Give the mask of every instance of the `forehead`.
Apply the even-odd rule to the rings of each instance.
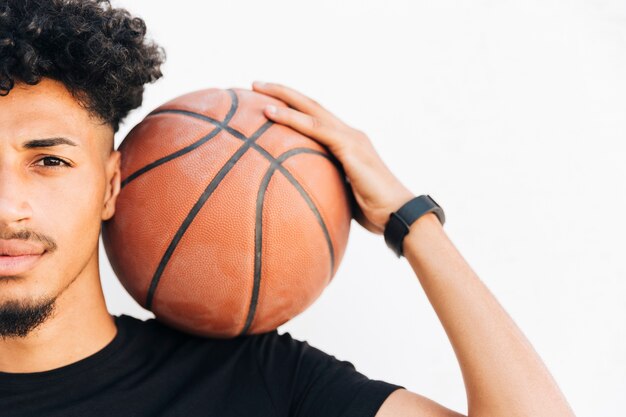
[[[17,83],[7,96],[0,96],[0,142],[22,142],[33,138],[62,137],[67,137],[81,144],[87,145],[98,129],[97,121],[93,119],[86,109],[81,106],[61,82],[44,77],[38,84],[32,86],[22,83]]]

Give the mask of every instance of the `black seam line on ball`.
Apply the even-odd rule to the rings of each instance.
[[[254,142],[251,146],[267,159],[273,165],[277,165],[277,169],[279,169],[303,197],[315,215],[323,230],[325,237],[330,248],[331,258],[331,272],[334,267],[334,251],[332,248],[332,240],[325,224],[324,223],[318,210],[308,194],[291,174],[291,173],[279,164],[277,164],[277,159],[272,156],[266,149]],[[341,175],[343,180],[345,189],[348,190],[348,186],[346,182],[345,173],[342,165],[336,157],[329,151],[327,155],[318,151],[313,152],[318,153],[327,158],[337,168]],[[229,126],[225,126],[224,129],[235,137],[243,141],[248,140],[244,134]],[[185,111],[177,111],[187,116],[209,121],[211,122],[208,117],[198,113]],[[241,334],[245,333],[250,325],[255,311],[251,311],[248,315],[244,329]],[[258,253],[255,250],[255,260]],[[253,293],[256,291],[253,286]],[[256,290],[258,292],[258,287]]]
[[[191,223],[210,196],[228,173],[251,146],[274,122],[267,121],[233,154],[207,186],[190,211],[177,231],[165,252],[154,274],[148,289],[146,304],[147,309],[151,309],[155,291],[164,270],[179,242]]]
[[[245,324],[239,335],[245,335],[252,323],[256,310],[261,279],[262,247],[262,216],[266,190],[273,175],[277,168],[288,158],[295,155],[305,153],[316,154],[324,157],[332,161],[328,154],[312,149],[308,148],[294,148],[280,155],[277,159],[272,162],[261,182],[257,196],[255,222],[255,243],[254,272],[253,289],[251,297],[249,310],[246,319]],[[326,235],[330,254],[330,269],[331,275],[334,267],[334,250],[333,245],[327,230],[319,212],[313,209],[313,211],[318,221],[321,225]],[[305,190],[300,190],[296,187],[301,194]]]
[[[216,136],[220,131],[226,127],[234,115],[238,107],[238,99],[236,94],[231,90],[227,90],[231,98],[231,105],[227,114],[222,122],[211,118],[205,115],[203,119],[209,121],[217,127],[211,131],[211,132],[195,142],[169,155],[158,159],[134,172],[121,182],[121,188],[122,188],[134,179],[148,171],[169,161],[192,151]],[[146,117],[163,113],[179,113],[186,114],[187,112],[182,110],[168,109],[155,111],[148,114]]]
[[[187,116],[207,121],[214,124],[220,123],[209,117],[198,113],[189,111],[169,109],[158,111],[158,113],[178,113]],[[247,137],[241,132],[227,125],[223,125],[222,128],[235,137],[243,141],[247,140]],[[251,146],[259,152],[271,162],[276,161],[276,159],[264,148],[256,143]],[[329,152],[329,156],[330,160],[340,172],[345,182],[345,173],[342,165],[334,155]],[[327,149],[325,145],[320,145],[326,149]]]
[[[125,187],[129,182],[135,179],[146,172],[169,161],[185,154],[195,149],[208,141],[217,135],[222,129],[221,127],[217,127],[208,134],[190,145],[171,154],[161,158],[145,166],[128,176],[125,180],[121,182],[121,188]]]
[[[291,174],[280,165],[279,168],[287,178],[298,190],[307,202],[316,215],[319,215],[319,213],[311,201],[309,196]],[[332,162],[339,172],[342,178],[344,184],[344,188],[348,194],[348,198],[350,195],[349,190],[350,186],[348,185],[343,166],[337,158],[328,150],[328,155],[325,156]],[[272,163],[276,163],[276,158],[264,148],[256,143],[251,146]],[[235,137],[243,141],[248,140],[244,134],[229,126],[224,126],[224,129],[230,133]],[[188,116],[205,120],[208,120],[207,116],[198,113],[190,112],[185,112],[184,114]],[[328,240],[331,241],[326,230],[325,230]],[[325,149],[327,149],[324,145],[320,145]]]
[[[292,184],[306,201],[318,220],[324,232],[327,242],[332,249],[332,241],[329,233],[322,219],[322,217],[311,198],[301,185],[289,171],[284,167],[263,147],[253,144],[253,147],[270,161]],[[331,267],[334,267],[334,258],[331,250]],[[332,163],[333,159],[327,155],[323,155],[327,157]],[[296,149],[302,149],[302,148],[293,148]],[[319,151],[315,151],[316,154]],[[308,149],[310,148],[303,148]]]

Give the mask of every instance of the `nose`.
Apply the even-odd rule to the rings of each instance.
[[[26,185],[16,172],[10,170],[6,164],[4,167],[0,166],[0,228],[10,226],[31,217],[32,213],[32,209],[27,200]]]

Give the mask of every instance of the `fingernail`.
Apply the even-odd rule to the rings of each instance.
[[[262,88],[266,86],[266,83],[262,81],[255,81],[254,84],[255,86],[260,87]]]
[[[268,113],[272,114],[276,114],[277,109],[276,106],[272,105],[267,105],[266,108],[268,112]]]

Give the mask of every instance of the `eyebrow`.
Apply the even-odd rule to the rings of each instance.
[[[25,149],[40,148],[54,147],[53,146],[63,145],[78,146],[76,143],[66,138],[60,137],[54,137],[56,138],[34,139],[26,142],[21,146]]]

